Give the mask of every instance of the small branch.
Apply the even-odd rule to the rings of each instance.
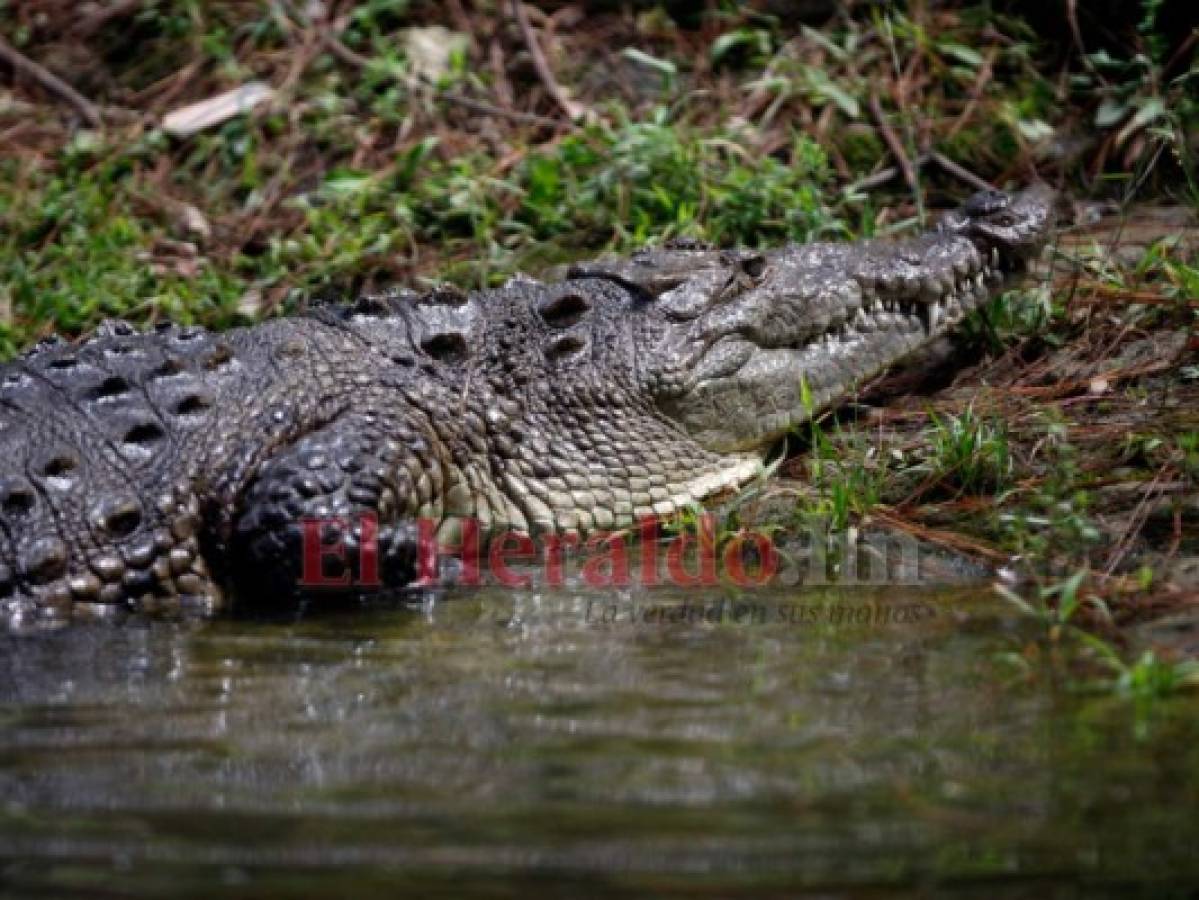
[[[945,140],[951,140],[970,121],[982,98],[984,92],[993,75],[993,69],[997,54],[997,50],[993,47],[987,54],[978,72],[967,102],[963,110],[946,135]]]
[[[910,164],[914,170],[921,170],[930,162],[935,163],[950,175],[979,190],[991,190],[995,187],[989,182],[937,151],[931,151],[917,156]],[[870,191],[882,185],[903,173],[907,177],[905,172],[898,166],[890,166],[848,185],[844,190],[846,194],[862,191]]]
[[[84,40],[101,28],[112,19],[130,14],[138,10],[143,4],[143,0],[116,0],[109,5],[101,7],[85,16],[69,29],[72,37],[78,41]]]
[[[881,186],[901,174],[899,166],[889,166],[848,185],[844,190],[846,194],[861,191],[869,191]],[[921,167],[927,163],[928,155],[920,155],[913,163]]]
[[[79,93],[67,83],[39,64],[25,56],[0,37],[0,59],[17,71],[25,74],[33,79],[46,90],[72,106],[85,122],[92,127],[100,127],[102,123],[99,107]]]
[[[1168,466],[1158,471],[1142,495],[1122,536],[1110,552],[1104,572],[1105,576],[1111,576],[1124,558],[1143,529],[1149,513],[1151,501],[1161,494],[1159,486],[1167,471]]]
[[[542,127],[554,128],[559,126],[560,122],[550,117],[503,108],[490,103],[472,98],[453,92],[442,92],[438,98],[481,114],[507,119],[517,123]]]
[[[521,0],[512,0],[512,8],[537,74],[550,96],[573,123],[586,117],[589,111],[582,105],[570,99],[557,81],[538,43]]]
[[[329,52],[334,56],[351,67],[362,69],[369,65],[369,59],[351,49],[323,28],[319,30],[319,39]]]
[[[903,517],[895,511],[876,506],[868,513],[868,519],[877,521],[889,526],[906,532],[921,540],[947,547],[958,552],[980,557],[995,565],[1004,564],[1010,560],[1010,555],[996,548],[958,533],[944,530],[925,527]]]
[[[887,121],[877,94],[872,93],[869,98],[869,106],[876,123],[889,151],[896,160],[908,185],[919,204],[920,200],[920,189],[915,167],[906,152],[900,139]]]
[[[928,160],[934,162],[949,174],[979,190],[993,190],[995,186],[937,151],[931,151],[927,156]]]

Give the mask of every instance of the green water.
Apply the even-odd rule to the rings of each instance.
[[[1034,631],[980,589],[754,593],[739,619],[716,595],[469,592],[421,609],[390,608],[272,623],[239,621],[88,628],[0,640],[0,884],[9,895],[344,896],[866,896],[1190,896],[1199,882],[1199,701],[1189,696],[1145,707],[1073,690],[1043,656],[1023,677],[1004,655],[1026,648]]]

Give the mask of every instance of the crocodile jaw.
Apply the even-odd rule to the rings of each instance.
[[[679,417],[686,430],[701,444],[724,452],[766,446],[819,410],[848,395],[858,384],[888,368],[934,338],[949,331],[990,296],[991,275],[981,275],[967,287],[928,304],[914,307],[875,298],[867,300],[850,322],[790,348],[755,348],[746,363],[731,376],[701,379],[692,387],[686,408]]]
[[[904,243],[811,244],[769,254],[761,282],[703,315],[694,325],[684,346],[675,351],[676,367],[663,379],[673,387],[660,403],[699,444],[722,453],[765,448],[822,408],[848,395],[860,384],[950,330],[1024,272],[1029,259],[1045,245],[1053,215],[1054,195],[1046,189],[1034,188],[1014,197],[998,194],[975,198],[953,214],[935,231]]]

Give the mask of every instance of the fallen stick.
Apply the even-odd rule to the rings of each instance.
[[[954,532],[928,528],[902,518],[884,509],[877,507],[869,512],[868,518],[909,533],[922,540],[948,547],[956,551],[976,555],[997,564],[1007,563],[1011,555],[992,547]]]
[[[918,171],[931,162],[941,167],[945,172],[978,190],[994,190],[994,185],[937,151],[919,154],[910,164]],[[899,166],[890,166],[850,184],[843,191],[848,194],[860,191],[869,191],[877,188],[901,174],[905,174]]]
[[[505,108],[483,101],[452,92],[443,92],[439,96],[442,100],[482,114],[505,118],[518,123],[543,127],[557,127],[561,122],[550,117]]]
[[[994,185],[935,150],[926,155],[928,159],[941,167],[944,171],[979,190],[994,190]]]
[[[869,98],[869,106],[881,134],[891,154],[896,160],[909,187],[918,200],[920,190],[915,167],[905,151],[902,143],[887,121],[877,94],[872,93]]]
[[[99,107],[76,91],[73,87],[36,62],[27,57],[0,37],[0,58],[15,70],[29,76],[46,90],[69,104],[92,127],[100,127],[102,123]]]
[[[521,0],[512,0],[512,8],[537,74],[550,96],[573,123],[586,117],[588,110],[584,106],[569,98],[555,77],[539,45]]]

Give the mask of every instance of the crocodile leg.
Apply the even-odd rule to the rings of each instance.
[[[429,471],[415,472],[409,462],[414,448],[421,457],[433,458],[429,443],[416,430],[367,411],[331,422],[267,460],[246,492],[234,529],[235,571],[238,582],[286,599],[297,594],[356,594],[409,584],[417,577],[419,499],[427,489],[419,480]]]

